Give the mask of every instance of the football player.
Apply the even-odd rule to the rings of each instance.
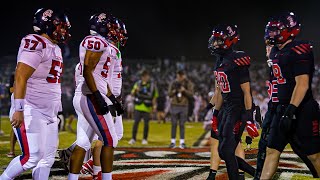
[[[13,179],[25,171],[33,168],[32,175],[34,179],[48,179],[51,167],[53,165],[58,143],[58,129],[57,118],[59,106],[61,102],[61,89],[60,78],[62,73],[63,63],[61,50],[57,44],[66,42],[69,38],[70,22],[65,14],[51,9],[42,8],[35,13],[33,23],[35,34],[29,34],[22,39],[17,58],[17,66],[15,72],[15,79],[14,92],[12,96],[12,104],[10,112],[10,120],[13,127],[21,148],[23,154],[13,159],[0,177],[0,180]]]
[[[279,103],[276,108],[276,113],[271,123],[269,138],[268,138],[266,158],[262,172],[261,179],[271,179],[277,169],[280,155],[288,143],[296,143],[302,154],[306,155],[313,165],[319,177],[320,174],[320,147],[319,124],[319,108],[318,104],[314,99],[312,94],[311,85],[313,77],[314,67],[314,60],[311,42],[294,40],[300,31],[300,25],[294,13],[290,12],[280,15],[270,20],[267,25],[265,31],[265,39],[274,46],[271,51],[270,58],[272,61],[273,74],[277,80],[278,98]]]
[[[260,179],[263,167],[265,161],[267,144],[270,131],[270,126],[273,118],[276,113],[276,107],[277,107],[279,103],[277,95],[278,91],[277,84],[277,80],[273,74],[272,65],[272,61],[269,57],[271,50],[273,46],[267,41],[266,42],[266,57],[268,58],[267,62],[269,69],[269,79],[265,82],[267,83],[269,99],[270,99],[268,105],[268,111],[266,112],[264,120],[262,125],[262,129],[261,136],[259,140],[258,149],[257,164],[256,173],[254,179],[256,180]],[[311,162],[307,157],[306,155],[301,153],[301,150],[298,150],[299,147],[294,142],[290,141],[290,143],[291,147],[296,154],[303,160],[310,170],[314,178],[315,178],[319,177],[314,167]]]
[[[218,111],[221,107],[223,102],[223,110],[224,112],[222,118],[219,122],[219,129],[217,130],[216,126],[213,127],[213,131],[219,131],[219,145],[218,149],[220,157],[225,160],[229,179],[239,179],[238,169],[243,170],[253,176],[255,171],[256,170],[252,167],[241,158],[235,155],[235,151],[242,135],[236,136],[233,130],[240,131],[241,135],[245,124],[251,136],[256,137],[259,135],[253,121],[253,102],[250,87],[250,78],[248,69],[250,65],[250,57],[242,51],[237,51],[233,50],[234,45],[239,41],[239,35],[237,26],[233,25],[219,25],[214,28],[213,33],[209,41],[209,48],[213,54],[217,57],[215,72],[216,79],[218,87],[218,91],[215,104],[215,111]],[[219,113],[214,112],[214,117]],[[243,118],[245,122],[241,124]]]
[[[117,43],[123,43],[125,38],[121,38],[119,33],[120,29],[120,25],[118,19],[105,13],[102,13],[91,16],[90,20],[90,35],[84,38],[80,45],[79,51],[80,57],[80,62],[83,68],[83,75],[84,81],[81,85],[81,96],[77,103],[76,103],[82,114],[89,124],[90,128],[83,131],[86,137],[79,137],[70,159],[70,172],[68,178],[70,180],[78,179],[79,175],[86,151],[90,149],[91,143],[90,136],[86,136],[90,129],[96,133],[103,142],[103,146],[101,149],[101,159],[102,179],[112,179],[113,153],[114,149],[117,145],[118,141],[115,125],[111,114],[109,110],[109,105],[113,105],[117,116],[123,115],[123,110],[122,106],[116,98],[109,83],[111,77],[108,72],[112,63],[111,61],[116,57],[115,61],[120,59],[120,52],[117,47]]]

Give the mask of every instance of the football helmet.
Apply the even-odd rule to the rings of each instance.
[[[213,28],[212,35],[209,39],[208,47],[212,54],[222,54],[229,50],[231,50],[234,46],[240,39],[240,37],[237,26],[235,25],[219,25]]]
[[[109,41],[116,43],[119,43],[124,46],[126,42],[127,38],[127,31],[123,22],[118,19],[112,15],[107,13],[99,13],[91,16],[89,23],[90,34],[95,35],[93,34],[98,34],[104,37]]]
[[[33,23],[33,27],[34,31],[38,34],[43,34],[43,33],[47,34],[50,38],[59,43],[63,43],[67,41],[71,36],[69,30],[70,32],[71,25],[66,14],[51,9],[45,8],[40,8],[42,9],[38,9],[34,15]]]
[[[287,13],[283,13],[278,16],[271,18],[268,22],[265,28],[265,34],[264,38],[266,42],[266,44],[276,45],[277,44],[282,44],[286,42],[286,41],[290,39],[294,39],[299,33],[301,28],[301,25],[298,20],[296,16],[293,12],[285,12]]]

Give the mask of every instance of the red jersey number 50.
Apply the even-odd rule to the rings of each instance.
[[[217,76],[216,79],[218,80],[218,84],[222,93],[227,93],[231,92],[230,85],[230,84],[228,80],[228,76],[223,72],[217,72],[216,75]]]

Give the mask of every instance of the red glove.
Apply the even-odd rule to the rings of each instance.
[[[250,137],[251,136],[252,138],[260,136],[259,135],[259,133],[257,128],[255,124],[250,121],[247,121],[246,125],[246,129]]]
[[[217,116],[213,115],[212,118],[212,129],[217,135],[218,133],[218,121]]]
[[[218,119],[217,118],[219,111],[214,109],[212,119],[212,129],[217,135],[218,133]]]
[[[242,122],[241,121],[237,121],[234,126],[233,132],[235,133],[233,134],[239,134],[240,126],[241,128]]]

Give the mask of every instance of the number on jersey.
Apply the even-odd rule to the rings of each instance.
[[[109,67],[111,63],[111,58],[109,57],[107,57],[107,59],[104,65],[103,66],[103,70],[101,71],[101,75],[105,78],[109,77],[108,76]]]
[[[278,84],[284,84],[286,83],[286,79],[283,77],[280,66],[278,64],[274,63],[272,67],[273,67],[273,73],[274,75],[277,79]]]
[[[39,43],[39,42],[35,40],[25,39],[23,40],[25,40],[25,44],[24,48],[32,50],[35,50],[37,46]]]
[[[48,76],[46,80],[47,80],[48,83],[61,83],[60,75],[61,77],[63,70],[63,63],[61,61],[53,60],[52,59],[52,63],[50,71]]]
[[[230,85],[230,83],[229,83],[227,75],[223,72],[216,72],[215,75],[216,73],[216,78],[221,91],[221,92],[226,93],[227,93],[231,92]]]

